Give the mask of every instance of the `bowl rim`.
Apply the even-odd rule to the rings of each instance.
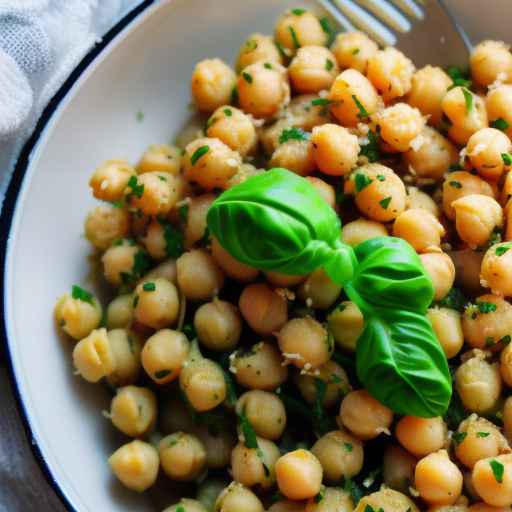
[[[24,183],[27,170],[30,166],[32,153],[55,115],[74,86],[100,55],[114,43],[120,34],[126,31],[147,11],[150,6],[159,4],[162,0],[144,0],[125,14],[85,55],[70,73],[68,77],[51,99],[40,116],[30,136],[23,146],[17,159],[4,199],[3,205],[0,205],[0,280],[3,290],[0,294],[0,354],[4,354],[11,388],[26,438],[34,457],[46,480],[68,512],[80,512],[56,478],[38,443],[30,413],[19,388],[12,356],[9,348],[7,318],[7,264],[9,248],[8,244],[21,190]]]

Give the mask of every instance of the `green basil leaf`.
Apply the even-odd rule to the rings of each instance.
[[[442,416],[447,410],[451,396],[451,379],[446,358],[427,318],[418,312],[380,307],[376,307],[372,315],[366,317],[365,327],[357,343],[357,375],[371,395],[397,413],[422,417]]]
[[[355,260],[352,248],[342,243],[340,239],[341,223],[335,212],[321,197],[314,187],[305,179],[285,169],[276,168],[251,178],[222,193],[210,207],[207,218],[208,227],[219,242],[235,259],[262,270],[270,270],[288,274],[307,274],[322,266],[333,280],[342,285],[352,276]]]
[[[392,237],[378,237],[359,244],[355,249],[358,265],[353,278],[347,288],[347,294],[350,289],[354,289],[357,296],[356,304],[363,310],[376,306],[394,309],[405,309],[425,313],[433,299],[434,292],[432,282],[414,249],[403,239]]]

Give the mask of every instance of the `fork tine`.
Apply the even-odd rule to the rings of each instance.
[[[421,8],[412,0],[391,0],[398,8],[402,10],[402,12],[409,16],[418,20],[422,20],[424,18],[424,14]],[[421,0],[418,0],[418,2],[423,3]]]
[[[331,0],[353,24],[376,40],[380,44],[386,46],[394,45],[396,41],[395,35],[385,26],[351,0]]]
[[[332,5],[330,1],[326,0],[316,0],[329,14],[342,28],[344,30],[348,32],[355,31],[356,29],[352,23],[337,9]]]
[[[399,32],[408,32],[411,28],[411,24],[405,16],[389,2],[384,0],[358,0],[358,4],[361,5],[371,12],[379,19],[385,23],[391,28]]]

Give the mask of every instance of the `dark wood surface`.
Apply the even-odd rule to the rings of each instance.
[[[65,509],[47,481],[34,457],[26,437],[12,391],[6,368],[0,363],[0,512],[65,512]]]

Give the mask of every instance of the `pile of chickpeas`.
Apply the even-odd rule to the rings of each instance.
[[[106,417],[127,439],[107,460],[123,486],[141,492],[154,485],[158,475],[186,495],[164,512],[418,512],[510,512],[512,503],[512,397],[507,397],[512,381],[512,261],[512,155],[512,56],[506,44],[488,40],[476,46],[470,57],[470,77],[455,76],[434,65],[418,69],[399,49],[380,47],[362,32],[341,33],[331,41],[324,22],[301,7],[283,14],[276,22],[274,37],[255,32],[242,45],[234,68],[216,57],[198,62],[191,76],[191,92],[203,125],[192,125],[178,137],[176,145],[151,145],[135,166],[124,160],[109,160],[95,170],[89,182],[94,196],[102,202],[87,216],[84,233],[95,249],[113,296],[105,308],[86,290],[59,298],[55,311],[58,327],[77,342],[72,353],[76,373],[93,384],[104,380],[115,393]],[[435,301],[427,313],[453,372],[454,394],[448,415],[429,419],[396,415],[362,388],[354,372],[354,353],[364,322],[360,311],[321,268],[306,276],[263,272],[234,260],[206,230],[207,209],[221,191],[278,165],[306,177],[343,219],[343,241],[353,246],[373,237],[393,234],[412,244],[434,284]]]

